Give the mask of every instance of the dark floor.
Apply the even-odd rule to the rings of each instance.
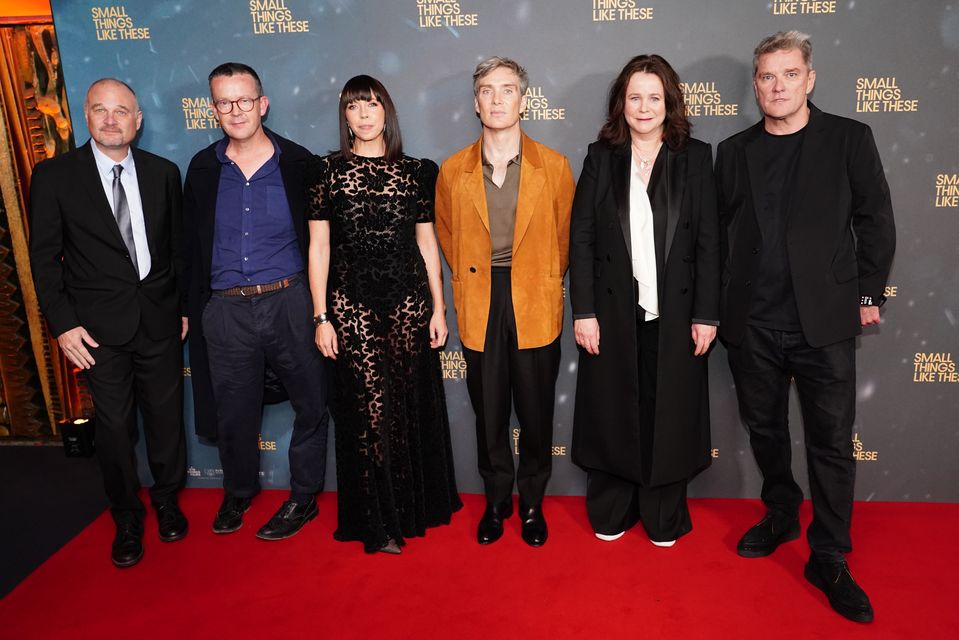
[[[66,458],[62,446],[0,446],[0,598],[4,597],[22,580],[103,512],[108,506],[95,458]]]

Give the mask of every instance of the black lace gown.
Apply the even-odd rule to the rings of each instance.
[[[433,222],[433,203],[437,166],[431,161],[405,157],[391,164],[380,158],[355,157],[347,161],[340,153],[313,159],[309,178],[310,218],[331,221],[330,313],[339,346],[332,409],[334,419],[338,497],[338,527],[333,536],[340,541],[362,541],[367,552],[375,552],[391,539],[402,545],[406,537],[424,535],[427,527],[449,523],[452,514],[462,506],[456,489],[439,353],[429,345],[429,321],[433,310],[425,264],[415,239],[415,224]]]

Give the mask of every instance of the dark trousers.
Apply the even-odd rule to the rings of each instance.
[[[226,492],[238,497],[251,497],[259,493],[259,437],[261,424],[265,366],[269,365],[283,384],[295,413],[288,455],[291,478],[291,498],[301,501],[322,490],[325,476],[328,426],[326,365],[314,342],[313,307],[305,277],[301,273],[289,288],[253,296],[226,296],[214,293],[203,312],[203,331],[208,346],[210,371],[217,411],[219,453],[224,473],[223,485]]]
[[[112,512],[115,519],[132,515],[142,522],[145,509],[137,494],[140,487],[135,452],[135,447],[139,437],[137,409],[142,417],[148,463],[155,483],[150,489],[151,503],[158,505],[176,499],[176,492],[183,486],[186,472],[186,457],[183,418],[183,369],[182,346],[179,333],[156,341],[146,335],[141,326],[129,343],[117,346],[101,344],[98,348],[88,348],[96,363],[85,373],[94,402],[96,450]]]
[[[626,531],[641,521],[650,539],[656,541],[673,541],[692,530],[686,499],[688,483],[685,479],[662,486],[643,486],[604,471],[589,469],[587,475],[587,489],[586,500],[588,517],[595,532],[610,535]],[[637,305],[636,312],[637,361],[639,376],[639,424],[641,460],[637,461],[644,477],[649,479],[652,469],[652,453],[654,442],[657,386],[659,319],[645,321],[645,310]]]
[[[588,517],[595,532],[608,535],[613,535],[628,530],[641,521],[649,539],[660,542],[674,540],[691,531],[692,527],[686,499],[687,495],[687,480],[654,487],[643,487],[623,478],[598,470],[588,470],[587,475],[586,505]]]
[[[490,314],[483,352],[463,348],[467,369],[467,388],[476,418],[478,466],[484,482],[487,501],[500,503],[510,497],[514,482],[514,468],[510,427],[511,403],[515,408],[520,428],[518,443],[519,459],[516,481],[521,501],[530,506],[540,505],[551,473],[553,417],[556,381],[558,376],[560,356],[559,338],[544,347],[519,349],[511,293],[509,268],[494,268],[492,274]]]
[[[810,347],[800,332],[779,331],[747,325],[743,341],[739,346],[728,345],[729,362],[736,386],[741,417],[748,428],[753,452],[763,476],[762,500],[774,517],[796,518],[803,495],[791,470],[791,444],[788,426],[788,395],[791,378],[796,382],[803,420],[809,481],[814,516],[807,535],[813,555],[836,560],[851,549],[850,530],[856,466],[853,456],[852,429],[855,416],[856,373],[854,338],[819,348]]]

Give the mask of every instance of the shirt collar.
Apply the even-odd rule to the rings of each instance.
[[[519,152],[512,158],[508,161],[507,166],[511,164],[515,164],[519,165],[521,163],[522,149],[522,143],[521,141]],[[481,143],[481,162],[483,166],[488,167],[492,167],[492,163],[488,161]]]
[[[134,176],[136,175],[135,166],[132,155],[132,151],[129,147],[125,158],[119,162],[115,161],[102,152],[98,147],[95,141],[91,139],[90,144],[96,163],[99,173],[106,176],[111,179],[113,178],[113,167],[118,164],[123,167],[123,171]]]
[[[216,144],[215,150],[216,156],[221,164],[232,164],[233,161],[226,155],[226,148],[229,143],[229,139],[225,134],[222,139]],[[278,160],[281,153],[281,150],[275,137],[270,130],[264,127],[263,130],[272,143],[274,150],[273,158]]]

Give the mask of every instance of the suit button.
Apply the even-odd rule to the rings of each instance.
[[[683,262],[687,263],[691,262],[691,260],[690,256],[687,255],[683,257]]]
[[[140,282],[137,283],[137,288],[141,288],[142,287],[142,283]]]
[[[681,290],[681,294],[685,295],[688,291],[688,289],[684,287]]]
[[[752,247],[752,254],[756,255],[757,254],[759,253],[759,249],[754,247],[753,249]]]
[[[684,221],[683,227],[684,229],[688,229],[690,225],[690,224],[687,220],[685,223]]]
[[[609,295],[611,295],[613,294],[613,290],[610,288],[607,289]]]
[[[607,254],[606,257],[607,262],[610,263],[611,261],[611,256]]]
[[[751,287],[751,283],[752,284],[750,280],[747,280],[745,283],[745,287]]]
[[[475,266],[471,266],[469,269],[470,272],[472,273],[476,273],[477,270],[476,270]]]

